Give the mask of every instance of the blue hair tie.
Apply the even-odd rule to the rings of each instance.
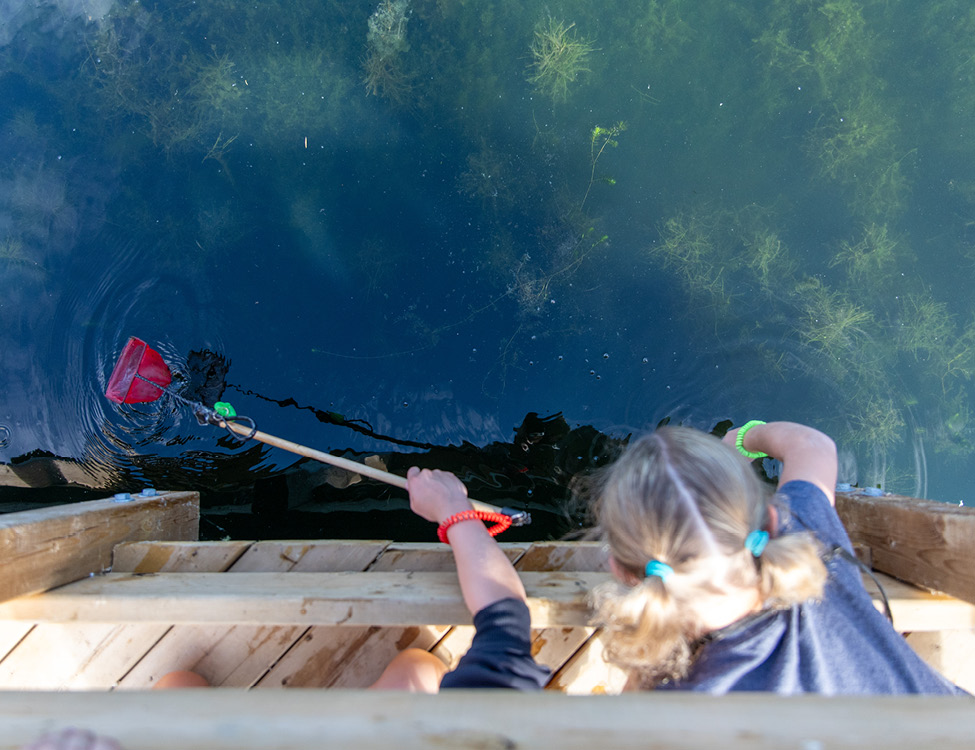
[[[664,584],[674,573],[674,569],[670,566],[657,560],[650,560],[645,567],[645,576],[649,578],[655,576],[659,578]]]
[[[744,542],[744,547],[756,558],[760,557],[764,551],[769,541],[770,537],[768,532],[763,530],[753,530],[747,536]]]

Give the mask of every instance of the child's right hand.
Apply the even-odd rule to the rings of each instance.
[[[411,509],[426,520],[439,524],[452,515],[472,508],[466,488],[460,480],[452,473],[438,470],[420,469],[414,466],[409,469],[407,475],[407,486],[410,496]]]

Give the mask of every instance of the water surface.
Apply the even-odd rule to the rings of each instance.
[[[69,2],[8,2],[0,22],[0,498],[8,509],[63,498],[73,486],[96,494],[151,485],[202,490],[211,535],[330,535],[321,512],[333,509],[347,535],[425,536],[403,510],[402,494],[374,488],[343,494],[319,471],[278,450],[236,445],[171,400],[119,408],[100,395],[127,336],[138,335],[163,354],[184,391],[192,385],[191,352],[226,360],[226,398],[268,432],[317,447],[408,464],[400,454],[434,455],[316,417],[327,411],[368,423],[371,432],[426,446],[506,450],[505,459],[443,457],[486,491],[497,484],[515,503],[560,506],[569,466],[512,459],[526,414],[562,415],[568,428],[618,441],[667,419],[709,430],[723,420],[790,419],[810,423],[834,436],[841,448],[841,480],[954,502],[966,499],[974,437],[970,402],[975,364],[973,289],[975,14],[966,3],[725,1],[491,2]],[[542,501],[521,476],[552,490]],[[576,469],[602,461],[598,446]]]

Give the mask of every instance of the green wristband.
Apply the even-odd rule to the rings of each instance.
[[[738,431],[736,436],[735,445],[738,451],[745,457],[750,459],[754,459],[767,457],[768,453],[748,451],[743,444],[746,433],[753,427],[766,424],[764,421],[756,420],[752,420],[745,423]]]

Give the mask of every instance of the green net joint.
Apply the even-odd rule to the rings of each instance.
[[[229,402],[216,402],[213,408],[216,413],[225,418],[232,418],[237,416],[235,409]]]

